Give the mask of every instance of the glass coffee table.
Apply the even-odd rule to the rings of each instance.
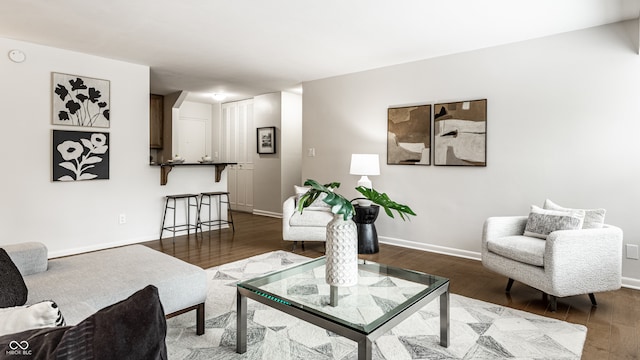
[[[367,261],[360,260],[358,285],[350,287],[332,287],[325,283],[325,257],[320,257],[288,268],[237,283],[237,332],[236,349],[237,353],[245,353],[247,349],[247,297],[254,300],[357,342],[359,360],[371,359],[373,343],[376,339],[419,310],[437,297],[440,297],[440,345],[447,348],[449,344],[449,280],[445,278]]]

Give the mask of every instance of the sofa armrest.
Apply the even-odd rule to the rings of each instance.
[[[601,284],[594,287],[602,291],[618,289],[621,285],[623,232],[620,228],[606,224],[603,228],[597,229],[565,230],[552,232],[546,240],[544,259],[545,267],[549,272],[555,286],[560,290],[564,288],[574,288],[581,285],[575,283],[579,280],[590,284],[584,286],[593,290],[595,283]]]
[[[36,242],[26,242],[17,244],[5,245],[1,247],[5,250],[20,272],[24,276],[46,271],[48,267],[48,252],[46,247],[44,244]]]
[[[486,220],[483,227],[482,242],[482,252],[487,251],[487,240],[506,236],[521,235],[525,232],[524,231],[528,217],[526,216],[505,216],[501,217],[491,217]]]

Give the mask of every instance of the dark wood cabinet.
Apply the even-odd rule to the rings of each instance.
[[[164,103],[164,96],[160,95],[152,94],[150,96],[150,149],[163,149],[163,127],[164,117],[163,113]]]

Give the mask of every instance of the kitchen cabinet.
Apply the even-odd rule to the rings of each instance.
[[[160,95],[152,94],[150,96],[150,120],[150,149],[163,149],[163,141],[164,105],[164,96]]]

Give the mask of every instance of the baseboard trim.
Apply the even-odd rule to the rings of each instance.
[[[279,213],[268,211],[256,209],[253,209],[253,214],[263,216],[277,218],[282,218],[282,213]]]
[[[426,251],[440,254],[458,257],[474,260],[481,261],[481,255],[479,252],[475,252],[440,246],[429,244],[415,242],[401,239],[379,236],[379,241],[380,243],[418,250]],[[640,290],[640,279],[626,277],[622,277],[622,287],[638,290]]]
[[[379,242],[381,243],[430,252],[453,256],[481,261],[481,254],[478,252],[467,251],[454,248],[440,246],[429,244],[415,242],[401,239],[379,236]]]
[[[637,290],[640,290],[640,279],[636,279],[627,277],[622,277],[622,285],[623,287]]]

